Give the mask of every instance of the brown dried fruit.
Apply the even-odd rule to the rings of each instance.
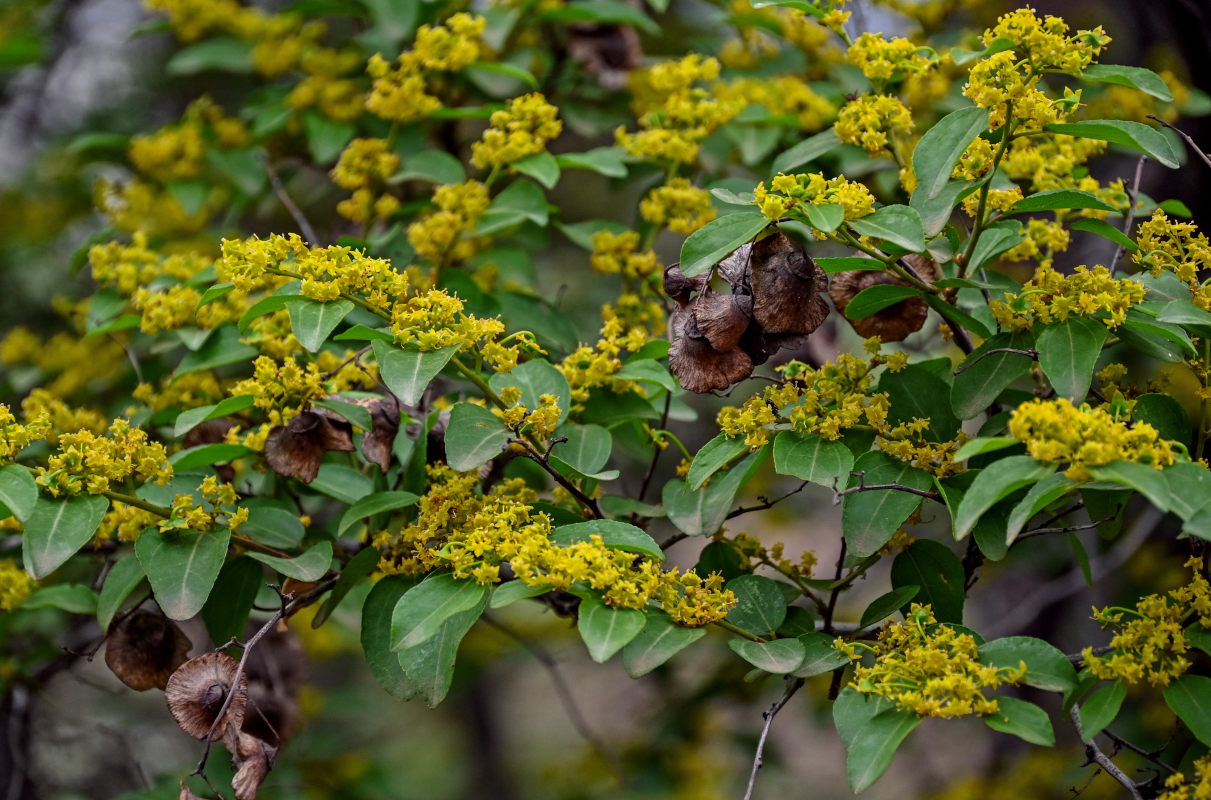
[[[272,768],[277,749],[257,737],[240,732],[233,750],[234,763],[238,770],[231,781],[236,800],[254,800],[260,785]]]
[[[296,416],[285,426],[277,426],[271,430],[266,440],[265,453],[269,465],[280,474],[298,478],[308,484],[315,479],[324,453],[328,451],[352,452],[353,448],[351,429],[349,423],[327,412],[305,411]]]
[[[750,263],[753,245],[749,243],[743,245],[721,261],[716,267],[716,273],[735,288],[748,287],[750,282]]]
[[[672,299],[680,306],[688,304],[694,292],[700,291],[705,288],[708,274],[704,274],[690,278],[684,275],[680,268],[679,263],[674,263],[666,268],[663,279],[663,288],[666,295]]]
[[[642,53],[637,33],[629,26],[606,24],[577,24],[570,27],[571,38],[568,47],[568,53],[572,59],[583,63],[587,72],[597,77],[599,83],[604,89],[617,90],[623,88],[631,71],[638,66]]]
[[[202,797],[194,793],[186,784],[183,780],[179,782],[180,788],[179,800],[204,800]]]
[[[752,298],[744,295],[721,295],[708,291],[691,304],[688,310],[702,335],[706,337],[712,348],[721,353],[734,349],[749,326],[752,316]]]
[[[736,348],[721,352],[712,348],[706,336],[702,333],[692,315],[683,311],[683,318],[670,321],[681,328],[673,339],[668,355],[670,370],[686,390],[698,393],[725,389],[733,384],[750,376],[753,369],[753,361],[743,350]]]
[[[394,441],[399,430],[400,414],[398,402],[393,396],[371,400],[362,404],[370,411],[372,422],[372,429],[366,432],[362,444],[362,454],[368,462],[378,465],[383,472],[387,471],[390,465]]]
[[[913,297],[906,299],[859,320],[847,320],[858,334],[864,337],[879,336],[882,342],[901,341],[911,334],[921,329],[928,315],[928,307],[922,299]],[[837,308],[843,315],[851,300],[863,290],[876,285],[907,285],[905,282],[885,272],[876,270],[859,270],[839,273],[833,276],[829,289],[829,294]],[[924,281],[935,281],[938,276],[936,264],[931,260],[914,254],[903,258]]]
[[[209,652],[188,661],[176,670],[169,679],[165,689],[167,706],[182,730],[199,739],[206,739],[213,725],[214,731],[211,741],[220,740],[228,730],[238,730],[243,722],[247,700],[247,675],[241,675],[239,687],[232,692],[238,665],[235,660],[225,654]],[[225,712],[219,716],[229,692],[233,695]]]
[[[783,233],[777,232],[754,243],[749,261],[753,299],[753,316],[764,332],[771,334],[809,334],[821,325],[829,311],[828,305],[818,294],[827,288],[827,277],[809,256]]]
[[[106,641],[105,662],[114,674],[130,688],[140,691],[156,688],[164,689],[175,670],[186,661],[192,643],[176,624],[159,612],[141,610],[128,615],[109,631]]]

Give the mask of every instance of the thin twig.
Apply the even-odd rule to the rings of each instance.
[[[1083,665],[1085,657],[1083,651],[1070,654],[1066,654],[1066,658],[1075,666],[1079,667]],[[1097,657],[1112,652],[1115,648],[1108,646],[1099,646],[1091,649],[1090,655]]]
[[[357,362],[360,367],[360,357],[368,352],[372,349],[372,345],[368,345],[352,354],[338,365],[321,376],[321,383],[330,379],[351,363]]]
[[[833,488],[834,497],[833,501],[834,505],[840,504],[842,496],[865,491],[888,490],[902,491],[929,499],[940,500],[940,496],[935,492],[922,490],[896,483],[874,484],[865,484],[865,470],[849,474],[859,476],[859,485],[842,490],[838,488],[839,477],[834,477]]]
[[[500,631],[517,642],[534,657],[549,674],[556,694],[569,720],[579,736],[607,763],[620,781],[626,783],[626,776],[624,770],[616,755],[612,753],[590,727],[576,700],[575,694],[571,691],[559,670],[557,662],[551,654],[539,644],[489,615],[485,613],[481,618],[484,622]]]
[[[654,452],[647,471],[641,485],[640,490],[636,498],[639,502],[643,502],[649,488],[657,466],[658,461],[663,450],[658,441],[654,445]],[[666,400],[659,427],[661,429],[666,428],[671,408],[671,392],[667,392]],[[636,511],[632,516],[632,525],[636,522],[639,515]]]
[[[1092,762],[1096,762],[1107,774],[1128,790],[1134,800],[1144,800],[1136,782],[1132,780],[1101,750],[1093,739],[1086,740],[1082,730],[1079,711],[1079,704],[1073,704],[1069,715],[1078,736],[1084,744],[1087,758]]]
[[[1113,519],[1113,514],[1098,520],[1077,525],[1062,527],[1043,527],[1030,530],[1019,535],[1017,539],[1023,539],[1041,535],[1057,533],[1066,533],[1086,530],[1095,528]]]
[[[1128,193],[1129,201],[1129,207],[1123,229],[1124,235],[1130,237],[1132,228],[1134,224],[1137,199],[1142,176],[1143,167],[1147,157],[1142,155],[1137,163],[1132,185]],[[1108,269],[1113,272],[1124,250],[1123,245],[1118,244]]]
[[[1140,747],[1110,731],[1109,729],[1104,729],[1100,732],[1105,735],[1114,742],[1116,746],[1125,748],[1141,756],[1151,762],[1173,774],[1177,773],[1179,770],[1165,762],[1159,759],[1157,754],[1162,751],[1147,751]]]
[[[546,453],[540,452],[529,439],[521,438],[519,433],[518,438],[509,437],[505,445],[518,444],[525,449],[527,457],[539,464],[558,484],[566,490],[587,510],[597,519],[603,519],[604,515],[600,508],[596,499],[589,497],[551,465],[549,460],[550,448]]]
[[[831,592],[824,617],[824,633],[834,634],[833,623],[837,600],[844,587],[841,580],[847,549],[847,542],[842,538],[834,575],[834,586]]]
[[[294,202],[286,190],[275,169],[271,159],[265,158],[264,164],[271,186],[275,194],[291,216],[308,243],[314,246],[319,244],[318,238],[314,229],[302,211]]]
[[[1028,349],[1005,347],[993,348],[983,352],[970,361],[963,364],[952,373],[956,376],[968,370],[984,358],[996,353],[1007,353],[1023,355],[1035,359],[1038,355],[1038,351],[1032,348]]]
[[[1210,168],[1211,166],[1211,155],[1203,151],[1188,134],[1165,121],[1160,119],[1154,115],[1148,114],[1147,118],[1152,119],[1172,130],[1188,144],[1200,157]]]
[[[738,516],[755,511],[765,510],[771,508],[778,503],[802,491],[811,482],[804,480],[799,487],[771,500],[764,497],[757,498],[763,502],[759,505],[747,507],[739,507],[728,513],[726,519],[731,519]]]
[[[774,718],[805,682],[802,678],[792,679],[788,676],[786,689],[783,694],[767,711],[763,712],[764,724],[758,742],[745,794],[743,800],[751,800],[755,786],[757,775],[763,764],[763,753]]]

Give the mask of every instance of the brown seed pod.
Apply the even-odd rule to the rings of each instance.
[[[777,232],[754,243],[749,261],[753,299],[753,316],[764,332],[771,334],[808,334],[814,331],[828,315],[828,305],[818,294],[827,287],[827,278],[811,258],[783,233]]]
[[[694,292],[700,291],[706,286],[707,274],[700,275],[693,278],[686,277],[681,270],[678,262],[668,266],[665,270],[663,280],[663,288],[666,295],[672,299],[680,306],[688,304]]]
[[[713,349],[719,352],[725,352],[735,348],[749,326],[752,318],[752,298],[745,295],[721,295],[708,291],[689,306],[688,310],[702,335],[707,339]]]
[[[259,787],[272,767],[278,749],[271,746],[263,740],[245,733],[239,733],[233,753],[237,771],[232,780],[232,786],[236,800],[255,800]]]
[[[751,267],[750,262],[753,249],[752,243],[743,245],[721,261],[716,267],[716,273],[735,288],[748,287],[750,283],[751,273]]]
[[[226,654],[209,652],[186,662],[172,674],[165,689],[167,706],[181,729],[198,739],[206,739],[213,725],[214,731],[211,741],[220,740],[228,729],[238,730],[243,722],[247,700],[247,676],[243,675],[227,709],[220,719],[219,714],[234,684],[238,663]]]
[[[859,320],[847,320],[858,334],[864,337],[879,336],[882,342],[901,341],[911,334],[921,329],[928,315],[928,307],[922,299],[913,297],[906,299]],[[829,294],[837,308],[843,315],[851,300],[864,289],[877,285],[908,285],[886,272],[875,270],[858,270],[839,273],[833,276],[829,289]],[[937,266],[932,260],[912,254],[903,258],[924,281],[937,280]]]
[[[368,462],[378,465],[384,473],[389,469],[394,440],[399,431],[400,415],[398,402],[393,396],[371,400],[364,404],[371,413],[372,429],[365,434],[362,444],[362,453]]]
[[[599,83],[604,89],[615,90],[623,88],[631,71],[639,65],[642,53],[637,33],[629,26],[610,24],[576,24],[568,27],[571,35],[568,46],[568,54],[572,59],[583,63],[587,72],[597,77]]]
[[[689,391],[699,393],[725,389],[733,384],[750,376],[753,369],[753,363],[749,356],[738,347],[721,352],[714,349],[690,313],[682,312],[680,319],[670,321],[680,329],[674,337],[669,352],[670,371],[677,377],[682,387]]]
[[[266,459],[271,467],[280,474],[297,478],[309,484],[316,477],[323,454],[328,451],[350,452],[354,449],[349,423],[327,412],[305,411],[296,416],[286,425],[273,428],[266,439],[265,450]]]
[[[176,624],[159,612],[140,610],[127,616],[111,629],[106,640],[105,662],[114,674],[130,688],[140,691],[156,688],[164,689],[175,670],[186,661],[192,643]]]

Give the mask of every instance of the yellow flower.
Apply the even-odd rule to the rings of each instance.
[[[898,134],[910,134],[914,128],[911,112],[897,98],[887,95],[864,95],[842,106],[834,130],[842,142],[861,146],[872,156],[877,155],[887,149],[890,141]]]
[[[1024,285],[1021,293],[1006,293],[1004,301],[995,300],[990,304],[990,308],[999,325],[1014,330],[1027,330],[1037,321],[1062,322],[1070,316],[1099,317],[1111,329],[1125,322],[1127,312],[1132,306],[1144,300],[1146,289],[1141,283],[1127,279],[1114,279],[1106,267],[1099,265],[1091,269],[1083,265],[1077,266],[1072,274],[1065,276],[1044,265],[1037,270],[1033,278]],[[1057,234],[1053,241],[1060,241]]]
[[[863,33],[850,47],[847,54],[849,62],[860,69],[873,84],[880,86],[888,81],[926,70],[930,65],[930,60],[920,52],[919,48],[907,39],[899,38],[888,40],[878,33]]]
[[[644,219],[660,228],[666,227],[675,232],[688,236],[716,217],[708,191],[694,186],[685,178],[674,178],[662,186],[652,189],[640,203],[639,212]],[[598,240],[594,236],[595,251]]]
[[[558,109],[547,102],[542,94],[532,93],[511,99],[504,110],[494,112],[490,117],[489,126],[480,139],[472,145],[472,161],[477,167],[484,168],[508,165],[527,156],[545,151],[547,142],[557,137],[562,130],[562,123],[558,118]]]
[[[863,184],[846,180],[844,176],[828,179],[821,173],[788,175],[780,174],[773,179],[769,190],[762,181],[754,191],[757,204],[768,219],[777,220],[801,204],[820,205],[837,204],[843,208],[845,220],[857,219],[873,213],[875,200],[869,189]]]
[[[0,559],[0,611],[11,612],[27,597],[32,593],[36,585],[36,581],[25,572],[13,559]]]

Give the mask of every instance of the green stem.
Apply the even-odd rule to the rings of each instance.
[[[969,262],[977,242],[986,226],[985,216],[987,209],[987,201],[991,186],[991,182],[1013,136],[1012,131],[1012,104],[1007,104],[1006,113],[1006,119],[1000,144],[994,155],[994,159],[987,179],[981,187],[972,233],[962,256],[957,265],[957,277],[961,278],[966,277]]]
[[[462,376],[472,383],[489,401],[502,410],[509,407],[503,400],[488,384],[479,374],[470,368],[456,356],[450,362]]]
[[[135,496],[107,490],[101,493],[101,495],[113,501],[120,502],[160,516],[166,518],[171,516],[171,509],[156,505],[145,501]]]
[[[767,640],[742,629],[735,625],[726,621],[724,618],[711,623],[729,632],[754,642],[761,643],[765,643]]]
[[[804,597],[810,600],[822,614],[826,611],[827,607],[822,599],[813,594],[811,588],[792,570],[784,570],[777,564],[765,557],[761,562],[772,568],[794,583],[800,590]]]

